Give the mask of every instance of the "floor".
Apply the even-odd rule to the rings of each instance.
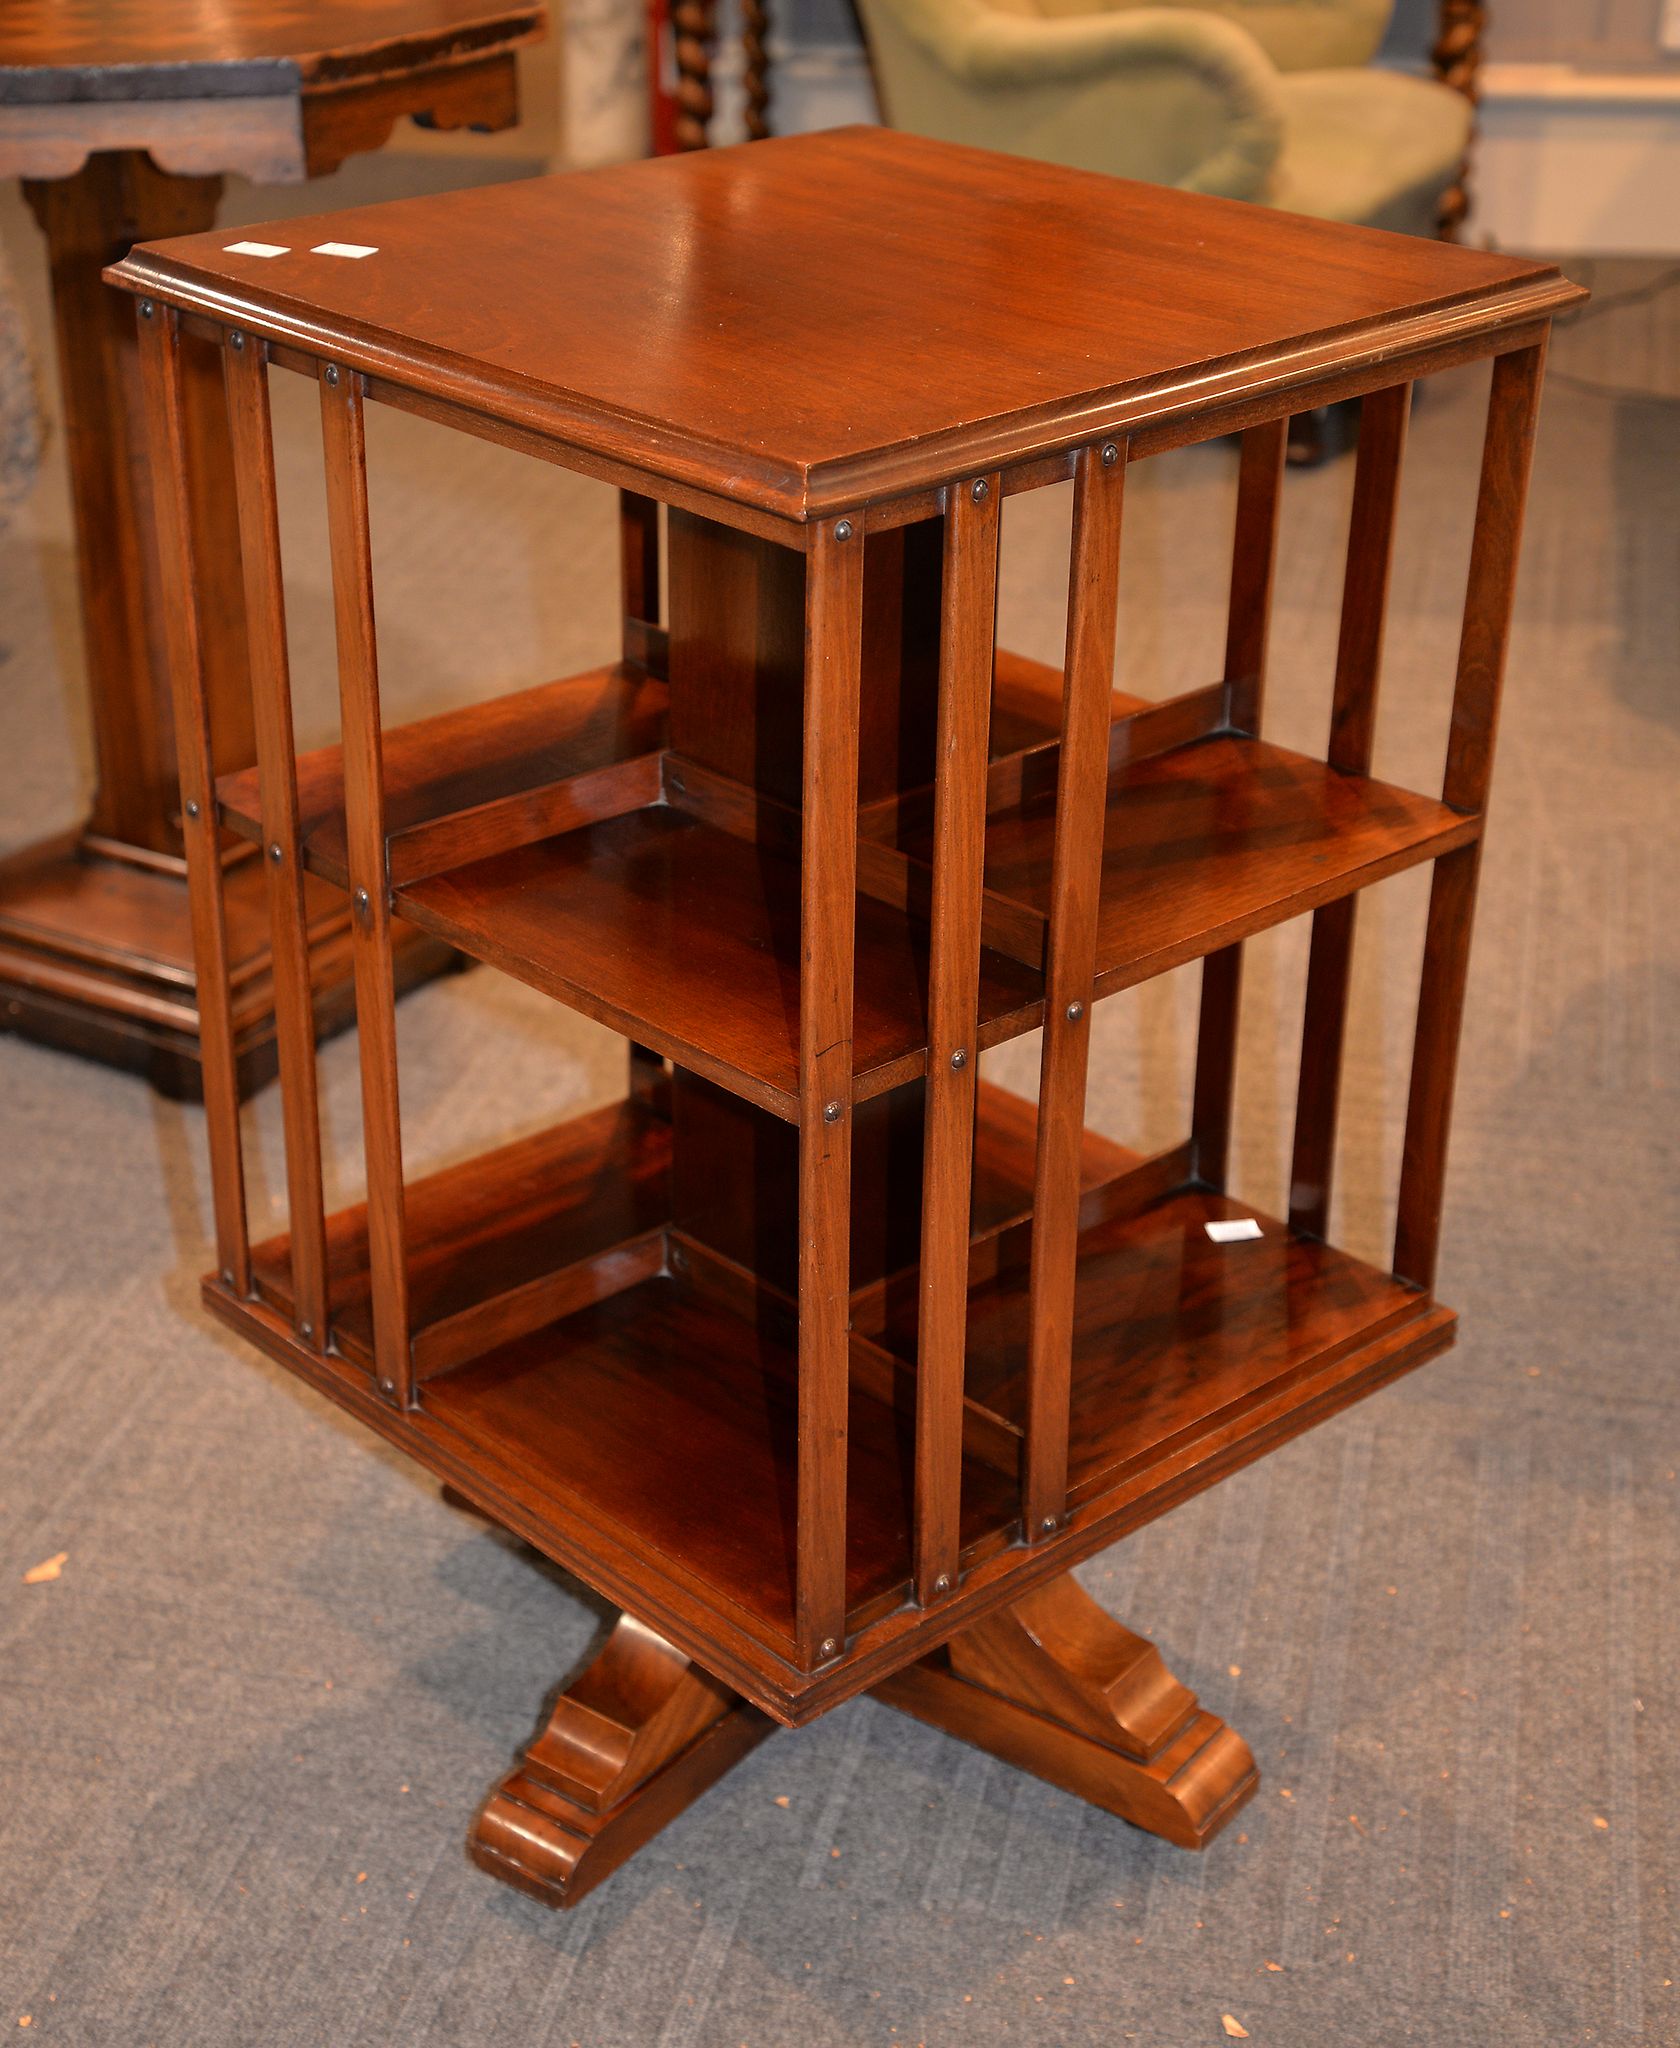
[[[1249,1739],[1264,1774],[1254,1805],[1204,1857],[1185,1856],[868,1700],[770,1742],[578,1911],[557,1917],[481,1876],[462,1853],[467,1816],[604,1626],[603,1606],[569,1577],[442,1502],[436,1487],[204,1318],[195,1290],[210,1253],[202,1118],[113,1073],[0,1039],[0,2023],[73,2048],[738,2048],[1257,2043],[1292,2048],[1680,2042],[1679,1784],[1680,1358],[1680,933],[1670,905],[1680,843],[1680,292],[1653,265],[1573,264],[1602,297],[1554,349],[1471,992],[1440,1292],[1465,1318],[1457,1351],[1093,1561],[1083,1579]],[[372,445],[386,701],[398,716],[585,665],[610,644],[610,500],[602,489],[407,421],[378,419]],[[607,1098],[623,1084],[617,1041],[482,969],[418,993],[401,1007],[406,1150],[422,1166]],[[90,776],[66,512],[55,447],[43,486],[0,540],[0,840],[13,845],[76,817]],[[1426,788],[1439,773],[1485,376],[1464,371],[1429,389],[1414,421],[1378,767]],[[1120,646],[1127,686],[1160,695],[1214,674],[1234,462],[1218,445],[1148,465],[1129,496]],[[1424,890],[1416,875],[1374,891],[1361,921],[1337,1233],[1380,1257],[1391,1212]],[[1289,478],[1269,729],[1286,743],[1321,744],[1352,463]],[[1095,1020],[1091,1120],[1122,1139],[1167,1143],[1183,1119],[1195,972],[1106,1004]],[[1239,1113],[1237,1184],[1260,1207],[1282,1201],[1304,966],[1301,930],[1251,946]],[[326,726],[332,677],[315,424],[301,384],[277,393],[293,644],[306,729]],[[1003,611],[1009,642],[1054,657],[1061,630],[1067,498],[1010,502]],[[342,1040],[322,1057],[334,1200],[354,1197],[358,1165],[355,1056]],[[268,1093],[247,1114],[257,1223],[280,1204],[278,1105]],[[13,194],[0,229],[36,319],[42,311],[38,250]],[[992,1077],[1031,1089],[1033,1047],[987,1060]]]

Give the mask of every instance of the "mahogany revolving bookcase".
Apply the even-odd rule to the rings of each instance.
[[[1069,1576],[1080,1560],[1447,1346],[1455,1319],[1432,1295],[1460,1010],[1524,495],[1549,318],[1581,294],[1550,267],[859,129],[288,222],[283,256],[255,260],[212,233],[138,249],[109,274],[136,295],[166,563],[196,939],[206,988],[226,987],[218,831],[261,846],[272,918],[290,1217],[287,1236],[249,1243],[227,1001],[205,1003],[204,1049],[218,1263],[204,1290],[216,1314],[625,1611],[613,1634],[473,1824],[477,1860],[552,1904],[571,1903],[780,1723],[798,1726],[865,1690],[1188,1848],[1205,1844],[1257,1785],[1248,1747]],[[622,658],[594,672],[382,731],[364,456],[365,410],[385,404],[619,486],[623,550]],[[390,942],[394,915],[624,1034],[630,1083],[622,1103],[405,1184]],[[1492,389],[1443,789],[1426,796],[1370,775],[1385,588],[1411,381],[1491,357]],[[1122,499],[1131,463],[1234,432],[1242,447],[1224,673],[1177,700],[1148,704],[1113,690]],[[1326,1240],[1341,1050],[1357,892],[1419,862],[1434,866],[1391,1271]],[[1287,416],[1358,395],[1364,407],[1326,759],[1307,759],[1258,736]],[[1309,913],[1313,926],[1288,1216],[1221,1243],[1206,1226],[1251,1215],[1225,1187],[1243,940]],[[215,781],[183,448],[183,349],[220,347],[234,448],[258,766]],[[319,381],[338,633],[342,744],[297,756],[292,736],[268,399],[272,366]],[[1104,996],[1199,959],[1203,986],[1193,1110],[1182,1144],[1147,1158],[1082,1130],[1091,1011]],[[325,1216],[306,964],[305,879],[349,894],[363,1091],[366,1205]],[[994,648],[1001,500],[1072,479],[1067,659],[1059,672]],[[1038,1107],[979,1083],[982,1050],[1043,1027]]]

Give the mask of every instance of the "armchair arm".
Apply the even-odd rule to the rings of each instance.
[[[1281,72],[1365,65],[1371,61],[1384,39],[1395,0],[1038,0],[1042,13],[1056,18],[1131,11],[1136,5],[1189,7],[1219,15],[1243,27]]]
[[[1158,6],[1053,20],[1001,11],[972,0],[861,0],[882,108],[894,126],[1084,168],[1239,197],[1257,195],[1279,153],[1284,116],[1275,71],[1253,40],[1226,20]]]

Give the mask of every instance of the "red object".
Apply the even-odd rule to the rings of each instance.
[[[675,49],[675,36],[670,17],[669,0],[646,0],[647,14],[648,85],[651,155],[675,154],[678,150]]]

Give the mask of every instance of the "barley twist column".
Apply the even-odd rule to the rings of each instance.
[[[1462,94],[1475,109],[1479,99],[1478,82],[1488,10],[1479,0],[1441,0],[1437,37],[1431,51],[1431,62],[1439,80]],[[1444,240],[1456,240],[1470,205],[1468,186],[1470,162],[1467,152],[1455,179],[1442,196],[1438,218],[1438,235]]]

